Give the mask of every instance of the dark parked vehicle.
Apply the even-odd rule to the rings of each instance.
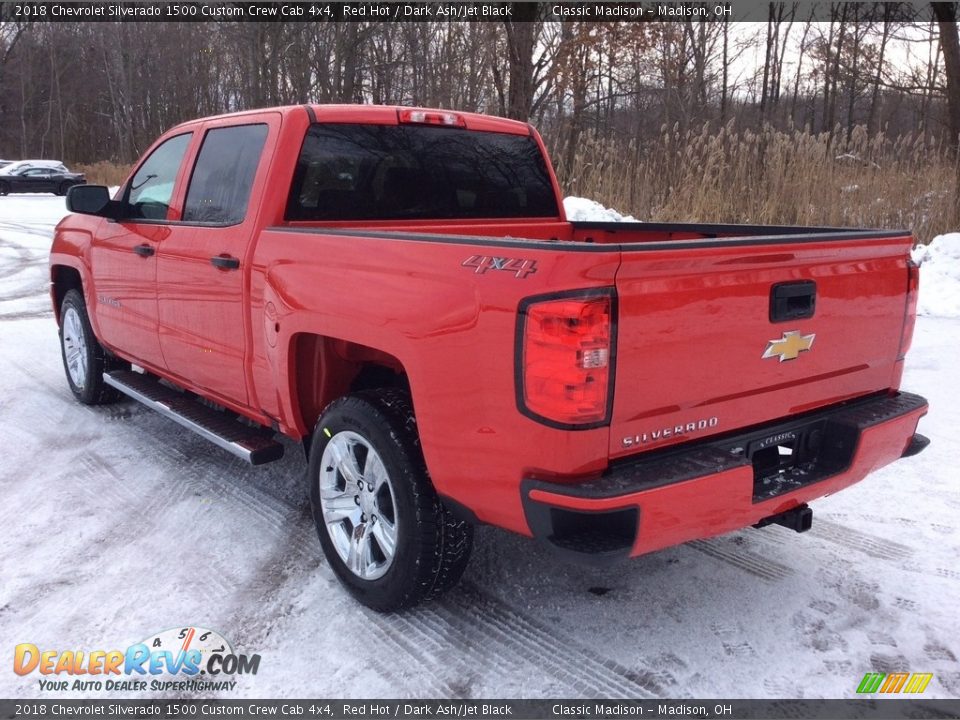
[[[65,195],[71,186],[87,183],[84,174],[74,173],[50,167],[22,167],[8,173],[0,172],[0,195],[7,195],[13,193],[39,193],[48,192],[60,195]]]

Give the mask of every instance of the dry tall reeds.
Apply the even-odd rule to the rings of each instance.
[[[784,132],[773,130],[734,132],[731,125],[714,130],[704,125],[700,130],[681,133],[675,128],[662,128],[657,142],[649,144],[583,133],[571,167],[563,167],[567,152],[552,152],[565,193],[587,197],[644,220],[667,222],[710,222],[850,226],[912,230],[919,242],[927,242],[937,234],[960,229],[957,199],[958,168],[945,147],[925,144],[923,133],[892,138],[879,134],[869,138],[864,128],[854,129],[849,145],[842,148],[826,134],[813,134],[799,130]],[[121,185],[131,167],[103,161],[75,167],[93,184]]]
[[[109,187],[116,186],[122,184],[130,172],[131,165],[118,164],[110,161],[100,161],[95,163],[85,165],[81,164],[75,165],[70,168],[74,171],[85,174],[87,182],[91,184],[105,185]]]
[[[663,126],[657,143],[642,146],[635,140],[614,140],[584,133],[571,166],[557,168],[566,192],[590,198],[644,220],[661,221],[856,226],[912,230],[919,241],[927,242],[936,234],[960,228],[957,206],[957,166],[944,147],[924,145],[922,133],[892,138],[880,134],[870,138],[862,127],[854,131],[848,144],[841,147],[835,137],[796,130],[788,132],[773,130],[734,132],[731,125],[713,131],[707,125],[697,131],[680,132]],[[558,161],[567,154],[557,153]]]

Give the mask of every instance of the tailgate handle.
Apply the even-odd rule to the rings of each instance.
[[[792,282],[779,283],[771,286],[769,315],[771,322],[781,322],[813,317],[816,303],[816,285],[814,281],[805,280]]]

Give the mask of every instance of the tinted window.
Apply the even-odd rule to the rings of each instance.
[[[244,219],[253,182],[267,133],[267,125],[258,124],[214,129],[207,132],[192,175],[184,209],[183,219],[187,221],[223,224],[236,224]]]
[[[296,170],[287,209],[287,220],[500,218],[550,216],[559,215],[554,192],[545,162],[536,142],[531,137],[442,127],[333,124],[315,124],[308,130]]]
[[[129,214],[131,218],[166,219],[176,177],[186,150],[193,133],[186,133],[169,139],[156,148],[136,172],[129,185],[127,200],[130,207]]]

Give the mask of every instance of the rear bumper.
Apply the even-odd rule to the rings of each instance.
[[[930,441],[915,432],[919,420],[928,410],[926,399],[909,393],[893,393],[861,399],[735,434],[649,454],[614,465],[599,479],[573,486],[528,479],[521,484],[523,508],[532,534],[555,550],[590,564],[638,555],[696,539],[717,535],[752,525],[852,485],[880,467],[923,450]]]

